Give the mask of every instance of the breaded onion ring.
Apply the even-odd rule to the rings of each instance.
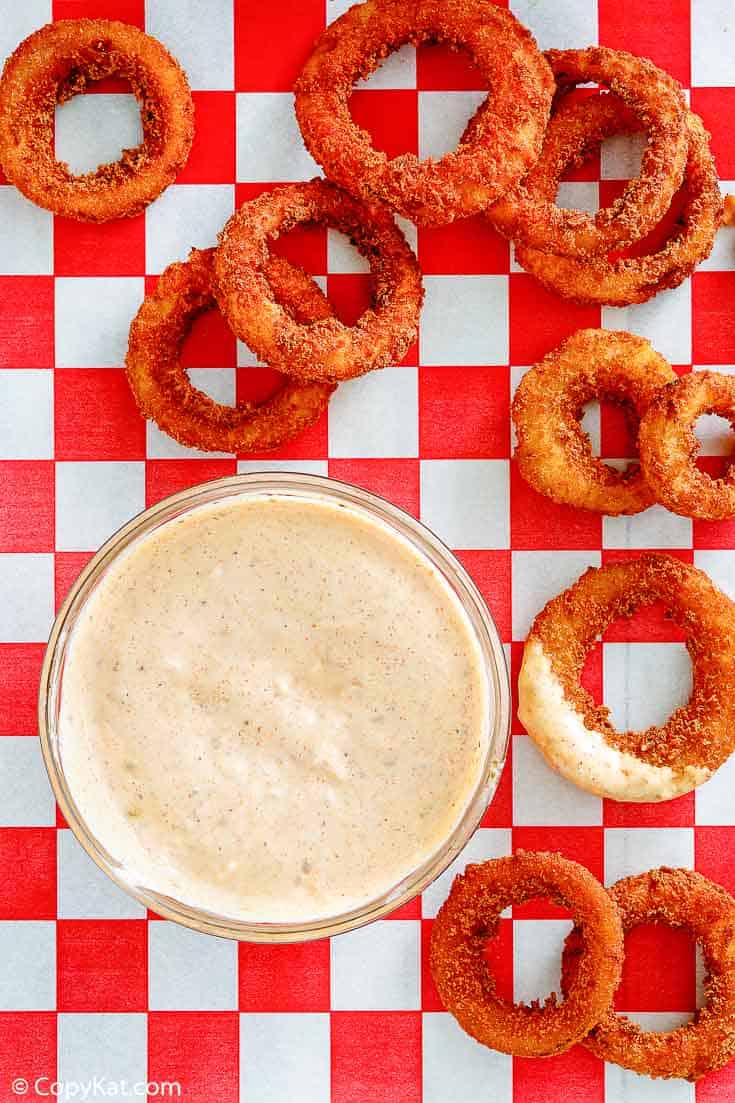
[[[623,956],[623,934],[618,912],[602,885],[584,867],[555,853],[517,851],[514,855],[470,866],[453,881],[451,892],[433,923],[429,964],[440,998],[463,1029],[480,1043],[502,1052],[528,1057],[546,1056],[562,1052],[581,1040],[608,1009],[620,979]],[[496,933],[501,912],[511,904],[520,904],[534,897],[547,897],[570,910],[585,936],[577,974],[562,1003],[554,993],[542,1005],[536,1000],[530,1005],[509,1003],[498,995],[484,953],[486,942]]]
[[[685,869],[661,868],[620,880],[608,890],[620,913],[625,932],[642,923],[658,923],[687,929],[702,949],[707,973],[704,986],[705,1003],[687,1024],[667,1032],[646,1032],[625,1016],[610,1009],[582,1043],[598,1057],[653,1078],[682,1078],[693,1081],[729,1062],[735,1055],[735,900],[723,889],[698,873]],[[585,935],[576,927],[565,942],[562,971],[562,990],[574,984],[579,955],[584,953]]]
[[[479,212],[520,178],[538,157],[554,90],[553,74],[529,31],[508,11],[487,0],[368,0],[351,8],[324,30],[295,85],[296,113],[305,144],[330,178],[366,200],[380,198],[401,214],[423,225],[438,225]],[[375,70],[386,55],[407,43],[441,42],[467,50],[493,91],[476,115],[472,135],[439,160],[420,160],[410,152],[391,159],[373,147],[371,136],[352,121],[348,102],[355,82]]]
[[[555,255],[519,244],[514,252],[518,263],[546,287],[565,298],[579,302],[620,306],[647,301],[660,291],[678,286],[710,254],[722,217],[722,202],[715,163],[709,146],[708,135],[699,117],[688,110],[684,118],[689,138],[685,178],[685,202],[680,216],[668,239],[658,251],[644,256],[608,258],[603,256],[580,259]],[[575,103],[562,101],[557,112],[552,117],[540,161],[527,179],[534,194],[553,200],[561,177],[568,166],[579,163],[605,138],[614,134],[631,133],[638,129],[618,99],[611,95],[600,95]]]
[[[696,371],[681,377],[661,391],[653,400],[641,424],[639,437],[641,462],[646,478],[660,503],[676,514],[706,520],[721,520],[735,517],[735,468],[731,463],[723,477],[715,479],[697,468],[695,461],[699,446],[693,430],[696,421],[701,414],[719,414],[735,425],[735,378],[713,371]]]
[[[613,515],[638,513],[654,504],[655,498],[638,465],[630,465],[623,473],[615,470],[592,454],[590,442],[580,423],[585,404],[595,399],[621,404],[639,420],[660,388],[677,378],[671,366],[644,338],[624,332],[588,329],[576,332],[525,374],[513,400],[512,415],[518,440],[515,456],[521,475],[533,488],[557,502]]]
[[[585,790],[620,801],[663,801],[679,796],[707,780],[735,748],[735,604],[717,589],[705,573],[669,555],[647,554],[639,558],[588,569],[572,587],[550,601],[536,617],[527,640],[519,680],[519,718],[552,767]],[[597,706],[579,680],[587,655],[607,626],[616,618],[631,616],[639,607],[661,601],[674,621],[683,629],[692,664],[693,688],[688,703],[675,711],[664,725],[637,731],[618,732],[613,726],[606,706]]]
[[[193,137],[193,103],[186,76],[178,62],[158,40],[125,23],[100,19],[62,20],[46,25],[25,38],[6,62],[0,82],[0,163],[8,180],[36,204],[64,216],[83,221],[100,222],[138,214],[170,184],[188,157]],[[99,166],[96,171],[74,176],[65,163],[56,160],[54,149],[54,106],[85,90],[88,83],[115,74],[127,80],[141,106],[143,141],[137,148],[124,150],[119,161]]]
[[[306,380],[341,381],[401,360],[415,338],[424,293],[418,262],[387,208],[377,203],[362,203],[324,179],[314,179],[308,182],[280,186],[246,203],[230,219],[219,236],[220,245],[215,254],[215,292],[220,309],[233,330],[265,363],[294,377]],[[346,233],[371,265],[374,307],[365,311],[354,326],[346,326],[332,314],[308,325],[294,318],[276,301],[265,271],[269,241],[304,221],[325,224]]]
[[[636,241],[653,229],[667,211],[684,175],[689,135],[684,124],[685,105],[679,83],[646,59],[601,46],[580,50],[551,50],[546,53],[561,91],[577,84],[594,80],[615,91],[637,117],[645,122],[648,138],[639,176],[629,182],[613,204],[593,214],[556,207],[553,194],[540,190],[545,170],[543,165],[486,211],[492,226],[516,242],[552,254],[580,257],[602,254]],[[563,126],[559,124],[546,141],[547,157],[553,161]],[[474,129],[474,118],[468,129]]]
[[[160,277],[152,294],[146,297],[131,325],[126,363],[128,381],[142,415],[153,419],[163,431],[184,445],[206,450],[242,453],[276,448],[316,421],[326,407],[334,386],[322,383],[300,384],[287,379],[283,388],[263,403],[241,403],[234,407],[222,405],[193,386],[180,361],[180,349],[196,317],[217,306],[212,289],[213,250],[193,249],[186,263],[172,263]],[[310,276],[281,257],[272,256],[267,267],[268,278],[276,296],[299,322],[331,316],[330,305]]]

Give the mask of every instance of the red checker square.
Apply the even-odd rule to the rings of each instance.
[[[675,194],[666,213],[650,232],[626,248],[610,253],[611,258],[624,257],[643,257],[659,252],[669,240],[678,227],[678,223],[686,201],[686,190],[683,185]],[[601,207],[611,206],[622,193],[625,187],[625,181],[616,180],[612,181],[601,181],[599,191]]]
[[[692,358],[694,363],[705,364],[731,364],[735,362],[735,272],[721,271],[703,272],[695,272],[692,278]]]
[[[66,1012],[138,1012],[147,1010],[147,924],[145,920],[59,920],[57,927],[57,964],[58,1010]]]
[[[0,1103],[17,1103],[19,1096],[11,1087],[12,1083],[20,1074],[31,1086],[41,1077],[48,1077],[49,1085],[57,1079],[57,1015],[52,1012],[1,1012],[0,1017],[0,1035],[3,1039],[3,1044],[0,1048]]]
[[[327,284],[328,297],[338,318],[346,325],[353,325],[371,305],[371,276],[366,273],[341,274],[329,274]],[[418,344],[414,341],[400,364],[413,366],[418,363]]]
[[[329,459],[328,473],[333,478],[361,487],[390,501],[415,517],[419,516],[419,492],[420,476],[419,461],[414,459]]]
[[[722,1069],[709,1073],[695,1085],[695,1097],[696,1103],[725,1103],[726,1100],[735,1099],[735,1063],[730,1063]]]
[[[349,108],[356,125],[370,133],[375,148],[386,153],[390,159],[406,152],[418,154],[418,127],[417,92],[410,89],[361,89],[353,92],[349,100]]]
[[[239,1095],[239,1021],[237,1013],[225,1012],[194,1012],[151,1012],[148,1017],[148,1080],[158,1083],[179,1082],[183,1099],[205,1100],[209,1103],[237,1103]]]
[[[235,367],[237,362],[237,341],[218,309],[213,308],[196,317],[181,348],[181,364],[185,369],[198,368],[212,368]]]
[[[57,612],[68,592],[82,570],[94,553],[90,552],[57,552],[55,556],[55,607]]]
[[[4,828],[0,830],[0,920],[46,920],[56,918],[56,828],[24,828]]]
[[[69,827],[69,825],[66,820],[59,806],[57,804],[56,809],[56,829],[65,829]]]
[[[271,944],[239,943],[238,951],[239,1010],[251,1012],[320,1012],[329,1010],[330,992],[330,942],[325,939],[320,941],[279,945]]]
[[[637,432],[633,417],[629,415],[625,408],[603,401],[600,405],[600,428],[601,458],[616,459],[634,459],[638,457]]]
[[[515,1057],[513,1061],[513,1099],[514,1103],[597,1103],[605,1103],[604,1063],[582,1046],[576,1046],[566,1052],[541,1060]]]
[[[665,828],[693,826],[695,821],[695,794],[691,792],[670,801],[647,803],[638,803],[618,802],[605,798],[603,802],[603,822],[605,827],[652,827]]]
[[[185,165],[177,177],[177,184],[208,184],[229,183],[234,180],[236,173],[236,100],[234,91],[195,91],[192,93],[195,109],[195,132],[191,151]]]
[[[277,449],[267,451],[243,453],[241,458],[249,460],[264,459],[321,459],[326,457],[328,446],[328,412],[326,408],[319,419],[296,436]],[[251,401],[262,402],[280,389],[283,384],[283,376],[268,368],[238,368],[236,376],[236,393],[238,402]]]
[[[603,637],[605,642],[643,642],[648,643],[671,642],[683,642],[686,637],[682,629],[666,615],[666,610],[663,602],[657,602],[651,605],[642,607],[630,617],[615,619],[606,630]],[[640,551],[618,550],[604,550],[602,554],[602,563],[634,561],[640,557]],[[668,550],[664,552],[690,564],[693,560],[693,553],[690,549]]]
[[[145,29],[145,0],[53,0],[53,20],[87,18],[120,20],[126,23],[133,24],[143,30]]]
[[[598,549],[602,541],[602,520],[599,514],[566,505],[560,505],[533,489],[521,476],[517,464],[514,460],[510,466],[511,492],[511,545],[516,550],[549,550]]]
[[[0,644],[0,735],[35,735],[37,731],[37,717],[36,712],[39,678],[45,644]]]
[[[511,552],[503,550],[467,550],[454,553],[473,579],[489,607],[503,642],[511,642]]]
[[[235,459],[202,460],[196,459],[182,460],[151,460],[146,463],[145,473],[146,485],[146,508],[164,498],[202,482],[222,478],[236,473],[236,463]]]
[[[693,546],[698,549],[731,549],[735,547],[735,520],[715,521],[695,520],[693,522]],[[716,478],[722,477],[728,464],[730,457],[698,457],[697,466],[711,477]]]
[[[417,87],[423,91],[434,91],[450,90],[454,91],[487,89],[488,83],[467,50],[454,48],[447,43],[432,45],[421,45],[417,50]],[[507,7],[507,2],[501,3],[497,6]]]
[[[513,802],[512,779],[512,740],[510,740],[506,759],[496,791],[480,822],[480,827],[494,827],[507,828],[512,826],[512,810]]]
[[[687,87],[690,82],[690,3],[686,0],[651,0],[643,6],[636,0],[599,0],[599,41],[601,45],[622,49],[651,60]]]
[[[559,853],[564,857],[585,866],[598,880],[602,881],[604,872],[604,833],[602,827],[555,827],[551,838],[548,826],[536,827],[513,827],[513,850],[544,851],[549,849]],[[513,919],[534,919],[565,918],[569,916],[569,911],[545,898],[538,898],[513,907]]]
[[[278,4],[253,4],[251,0],[235,0],[235,81],[237,91],[290,92],[324,25],[325,6],[323,0],[287,0]]]
[[[617,1011],[648,1011],[652,1012],[671,1011],[690,1012],[696,1009],[696,962],[694,941],[686,929],[669,927],[664,924],[645,924],[631,929],[625,936],[625,957],[621,983],[613,1000]]]
[[[57,460],[83,461],[100,460],[131,460],[144,459],[146,452],[146,422],[138,410],[123,369],[65,369],[56,371],[54,380],[55,451]]]
[[[735,861],[732,848],[732,827],[714,826],[697,826],[695,830],[695,866],[696,870],[722,887],[735,896]]]
[[[510,362],[516,365],[529,365],[535,363],[567,337],[580,328],[600,327],[601,311],[599,306],[581,306],[561,299],[556,295],[542,287],[532,276],[524,273],[511,273],[510,278],[509,304],[510,316]]]
[[[419,895],[383,918],[387,920],[421,920],[421,898]]]
[[[419,449],[423,459],[505,459],[510,453],[509,400],[509,373],[506,367],[441,367],[422,367],[419,372]]]
[[[52,367],[54,362],[54,286],[53,277],[41,276],[16,276],[0,278],[0,300],[2,307],[0,314],[0,368],[21,368]]]
[[[54,550],[55,528],[54,504],[55,500],[54,461],[24,461],[0,461],[0,552],[47,552]]]
[[[691,106],[702,118],[711,136],[711,145],[720,178],[730,180],[735,178],[735,87],[721,88],[710,88],[696,87],[691,90]]]
[[[510,265],[509,242],[495,231],[486,218],[478,215],[471,218],[458,220],[445,226],[435,227],[420,227],[418,231],[418,255],[422,270],[426,275],[441,274],[508,274]]]
[[[269,248],[275,253],[284,257],[314,275],[324,275],[327,271],[327,235],[325,226],[310,224],[300,224],[283,236],[269,243]],[[235,192],[236,204],[238,208],[244,203],[271,189],[275,185],[259,183],[237,183]]]
[[[60,217],[54,218],[54,260],[56,276],[137,276],[145,270],[145,215],[132,218],[123,218],[99,224],[76,221]]]
[[[497,990],[500,997],[509,1001],[513,1001],[513,923],[511,919],[503,918],[499,920],[497,932],[492,938],[488,939],[485,949],[485,957],[490,971],[496,983]],[[421,926],[421,1005],[424,1012],[445,1010],[433,980],[429,964],[431,936],[434,919],[423,919]]]
[[[331,1103],[402,1103],[422,1103],[421,1012],[333,1012],[331,1016]]]

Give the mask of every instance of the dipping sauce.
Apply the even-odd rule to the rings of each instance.
[[[124,868],[125,879],[188,904],[243,921],[289,923],[339,915],[383,895],[439,850],[460,819],[480,779],[492,719],[480,648],[458,598],[425,556],[387,526],[346,506],[264,494],[224,500],[194,509],[141,538],[110,567],[80,613],[66,657],[58,727],[61,759],[70,793],[93,835]]]

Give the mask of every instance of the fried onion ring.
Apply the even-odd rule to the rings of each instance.
[[[554,90],[553,74],[529,31],[508,11],[486,0],[421,0],[407,5],[403,0],[370,0],[352,7],[324,30],[295,85],[295,109],[305,144],[330,178],[365,200],[380,198],[401,214],[423,225],[438,225],[479,212],[519,179],[538,157]],[[406,153],[391,159],[373,147],[371,136],[353,122],[348,103],[355,81],[373,72],[386,55],[407,43],[441,42],[467,50],[493,91],[477,113],[471,137],[437,161]]]
[[[620,801],[664,801],[682,794],[705,782],[735,748],[735,604],[717,589],[705,573],[669,555],[647,554],[639,558],[588,569],[572,587],[550,601],[536,617],[527,640],[519,680],[519,718],[553,768],[585,790]],[[579,680],[588,653],[613,619],[631,616],[639,607],[662,601],[672,619],[684,630],[692,664],[693,686],[689,702],[675,711],[664,725],[637,731],[619,732],[613,727],[607,707],[596,705]]]
[[[423,296],[421,274],[416,258],[387,208],[377,203],[362,203],[326,180],[316,178],[308,182],[280,186],[245,204],[232,216],[219,236],[220,245],[215,254],[215,293],[221,310],[233,331],[267,364],[295,378],[337,382],[401,360],[415,338]],[[303,222],[317,222],[345,232],[370,263],[374,290],[374,307],[365,311],[354,326],[347,326],[331,314],[307,325],[295,319],[277,302],[264,269],[269,255],[268,242]]]
[[[58,20],[30,34],[7,60],[0,81],[0,162],[9,181],[37,205],[75,220],[99,222],[138,214],[171,183],[188,158],[193,138],[193,102],[186,76],[178,62],[159,41],[127,23],[98,19]],[[86,89],[88,83],[115,74],[128,81],[141,107],[143,142],[134,149],[126,149],[117,162],[100,165],[94,172],[73,175],[66,164],[56,159],[54,149],[54,107]]]
[[[564,120],[571,107],[561,109],[562,118],[547,137],[545,162],[531,171],[530,176],[487,210],[487,217],[497,230],[517,243],[561,256],[587,257],[605,253],[639,240],[657,224],[668,209],[684,175],[689,135],[684,124],[685,108],[679,83],[646,59],[604,47],[593,47],[581,50],[551,50],[546,53],[560,90],[591,80],[610,87],[646,125],[648,140],[638,177],[628,182],[622,195],[609,207],[602,208],[594,215],[558,207],[554,201],[555,190],[542,187],[548,176],[547,163],[552,164],[559,155],[559,144],[564,142]],[[467,129],[474,130],[474,118]]]
[[[192,250],[186,263],[172,263],[160,277],[153,293],[146,297],[131,325],[126,363],[128,380],[142,415],[153,419],[163,431],[184,445],[204,450],[242,453],[272,449],[282,445],[318,419],[335,387],[322,383],[299,384],[287,379],[283,388],[262,404],[241,403],[234,407],[221,405],[193,386],[180,361],[180,349],[196,317],[216,306],[212,285],[214,249]],[[274,293],[299,321],[311,321],[330,316],[330,305],[310,276],[282,258],[273,255],[266,270]]]
[[[623,405],[640,420],[658,389],[677,378],[669,363],[653,349],[646,339],[627,333],[587,328],[576,332],[525,374],[513,400],[512,413],[518,441],[515,454],[521,476],[536,490],[557,502],[613,515],[638,513],[654,504],[655,498],[638,465],[632,465],[620,473],[593,455],[588,438],[580,423],[584,405],[595,398]]]
[[[662,290],[678,286],[710,254],[722,217],[722,203],[717,174],[706,131],[700,118],[689,110],[684,117],[689,138],[685,178],[685,200],[683,209],[668,239],[656,252],[644,256],[608,258],[603,256],[580,259],[555,255],[519,244],[514,252],[518,263],[550,290],[566,298],[582,303],[622,306],[646,301]],[[562,174],[569,165],[578,163],[605,138],[614,134],[631,133],[638,129],[615,96],[602,95],[589,98],[582,103],[562,102],[551,121],[540,160],[529,178],[529,190],[553,201]]]
[[[546,1056],[562,1052],[581,1040],[608,1009],[622,972],[623,936],[619,914],[607,892],[586,868],[555,853],[517,851],[514,855],[470,866],[454,880],[450,894],[433,923],[429,964],[440,997],[462,1028],[479,1042],[499,1051],[525,1057]],[[529,1005],[509,1003],[498,995],[484,955],[485,943],[496,933],[501,912],[508,906],[542,896],[569,908],[585,937],[577,974],[562,1003],[553,995]]]
[[[620,880],[608,890],[620,913],[625,932],[642,923],[658,923],[687,929],[702,949],[707,972],[704,987],[705,1003],[689,1022],[671,1031],[657,1033],[645,1031],[625,1016],[610,1009],[582,1043],[598,1057],[652,1078],[682,1078],[693,1081],[726,1064],[735,1056],[735,956],[732,949],[735,936],[735,900],[721,887],[689,869],[670,869],[665,867]],[[579,955],[583,954],[586,940],[583,932],[575,927],[566,940],[562,962],[562,991],[574,984]]]
[[[699,446],[693,430],[696,421],[701,414],[719,414],[735,425],[735,378],[713,371],[696,371],[683,376],[663,389],[653,400],[641,424],[639,437],[641,461],[645,476],[660,503],[673,512],[684,516],[707,520],[722,520],[735,517],[735,467],[730,464],[723,478],[713,478],[696,467],[695,461]]]

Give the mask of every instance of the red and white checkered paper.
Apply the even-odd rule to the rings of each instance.
[[[55,608],[91,552],[123,521],[165,495],[208,478],[270,467],[326,473],[381,493],[426,522],[455,549],[488,599],[516,674],[525,633],[536,610],[588,566],[656,547],[694,561],[735,597],[735,524],[693,523],[655,508],[635,518],[605,518],[556,506],[527,488],[511,461],[510,393],[525,368],[581,325],[623,328],[645,335],[682,372],[707,366],[735,372],[735,230],[721,231],[713,257],[684,286],[624,311],[571,306],[544,291],[514,265],[508,246],[478,219],[431,231],[406,226],[425,274],[426,298],[419,342],[401,364],[341,386],[323,420],[273,457],[204,456],[180,447],[138,416],[122,368],[129,321],[164,265],[213,240],[234,206],[273,183],[307,178],[318,170],[300,143],[290,87],[317,33],[348,6],[345,0],[0,0],[0,57],[51,17],[106,16],[131,21],[161,38],[187,69],[196,101],[196,137],[190,160],[176,183],[140,217],[95,227],[53,217],[0,185],[0,1103],[17,1099],[11,1081],[25,1077],[35,1099],[57,1078],[68,1086],[89,1080],[179,1082],[184,1103],[692,1103],[735,1101],[735,1065],[698,1084],[652,1082],[599,1062],[581,1047],[546,1062],[511,1058],[477,1046],[442,1009],[428,973],[426,951],[433,916],[450,887],[451,872],[394,917],[329,942],[290,946],[253,946],[200,936],[145,913],[92,866],[57,813],[42,767],[36,736],[35,697],[44,643]],[[663,863],[693,867],[735,891],[734,761],[696,793],[662,805],[625,805],[590,797],[550,772],[515,719],[511,752],[496,798],[458,864],[527,848],[553,848],[583,863],[606,882]],[[511,8],[547,48],[601,43],[649,55],[683,83],[710,130],[722,181],[735,179],[735,7],[727,0],[512,0]],[[457,55],[434,48],[400,51],[353,98],[354,113],[387,152],[440,153],[454,144],[481,94],[476,76]],[[687,693],[688,667],[680,635],[655,609],[611,630],[588,667],[589,683],[624,725],[660,720]],[[682,933],[642,928],[631,936],[618,1006],[657,1029],[680,1021],[696,1004],[696,954]],[[501,990],[518,998],[542,996],[558,984],[560,944],[569,923],[558,909],[541,902],[503,919],[493,956]],[[77,98],[57,113],[57,149],[80,172],[137,140],[137,114],[122,85],[107,81],[96,95]],[[222,400],[267,391],[273,379],[213,314],[199,321],[185,353],[194,381]],[[358,315],[367,293],[364,265],[338,236],[313,230],[292,233],[283,249],[320,277],[344,318]],[[581,206],[610,200],[631,168],[627,145],[611,141],[598,161],[562,187],[562,201]],[[620,460],[631,448],[622,419],[606,409],[588,420],[603,457]],[[715,470],[728,446],[722,424],[707,423],[703,463]]]

